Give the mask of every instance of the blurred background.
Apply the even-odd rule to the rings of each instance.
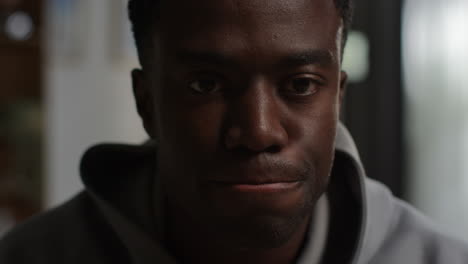
[[[146,138],[136,113],[131,91],[130,70],[138,65],[126,13],[126,0],[0,0],[0,236],[14,225],[43,210],[57,205],[75,195],[82,187],[78,172],[80,157],[89,146],[101,142],[115,142],[138,143]],[[356,9],[353,30],[350,35],[343,65],[351,76],[342,117],[355,138],[369,176],[385,183],[398,196],[408,201],[436,221],[448,232],[468,241],[468,0],[356,0]]]

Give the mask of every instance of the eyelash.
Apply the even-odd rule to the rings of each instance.
[[[324,81],[319,79],[317,77],[313,77],[309,74],[302,74],[298,75],[295,75],[289,78],[285,81],[280,84],[278,89],[280,93],[287,96],[304,97],[312,95],[316,93],[320,87],[324,85]],[[212,76],[207,76],[193,79],[189,81],[187,86],[193,93],[203,95],[207,95],[216,93],[223,89],[223,79],[218,77]],[[293,83],[300,81],[306,81],[307,89],[312,88],[314,89],[311,91],[307,91],[295,93],[294,89],[288,89],[295,84]],[[211,82],[210,85],[214,86],[213,89],[206,91],[202,91],[201,87],[193,87],[197,85],[200,86],[200,82]]]
[[[310,74],[298,74],[290,77],[282,83],[280,91],[283,96],[294,98],[306,98],[313,95],[318,92],[321,86],[325,85],[324,81],[318,76]],[[302,92],[298,92],[293,89],[296,87],[292,87],[296,81],[306,81],[306,91]]]
[[[221,84],[220,86],[219,81],[220,80],[204,78],[206,79],[200,79],[192,81],[188,85],[191,90],[195,93],[202,94],[211,94],[216,92],[220,90],[221,88]],[[211,84],[215,86],[212,90],[208,91],[201,91],[203,87],[197,87],[199,88],[193,87],[197,84],[200,86],[200,83],[203,82],[212,82]]]
[[[223,83],[225,83],[226,82],[224,78],[218,74],[209,73],[203,72],[196,72],[190,79],[187,84],[188,89],[195,94],[201,95],[212,94],[222,89],[223,87]],[[204,92],[192,86],[198,82],[202,82],[205,81],[214,82],[214,84],[218,86],[214,91]]]

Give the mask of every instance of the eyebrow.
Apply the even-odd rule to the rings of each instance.
[[[331,66],[336,60],[336,59],[332,52],[327,50],[307,50],[289,54],[282,57],[281,56],[275,66],[280,68],[295,67],[310,65]],[[236,66],[240,64],[234,57],[217,52],[205,51],[183,51],[176,54],[177,60],[183,63],[201,64],[208,64],[220,66]]]
[[[221,66],[224,65],[231,66],[236,65],[235,59],[229,56],[225,55],[221,53],[205,51],[184,51],[176,54],[177,61],[184,63],[198,64],[202,63],[203,64],[209,64]]]
[[[282,67],[297,67],[301,66],[312,65],[329,66],[336,62],[336,59],[332,52],[327,50],[308,50],[302,52],[290,54],[282,58],[278,64]]]

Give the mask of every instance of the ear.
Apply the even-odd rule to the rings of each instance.
[[[339,96],[339,101],[340,109],[343,104],[343,102],[347,85],[348,76],[346,72],[345,71],[341,71],[340,77]]]
[[[142,70],[138,69],[134,69],[131,73],[132,80],[133,92],[135,99],[137,111],[142,120],[143,125],[146,132],[153,140],[155,138],[154,123],[155,123],[154,114],[154,99],[149,89],[147,80],[145,78],[145,74]]]

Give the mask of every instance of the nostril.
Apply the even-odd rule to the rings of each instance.
[[[281,147],[277,145],[273,145],[268,147],[263,151],[266,152],[270,153],[274,154],[272,153],[277,153],[281,151]]]
[[[232,153],[238,156],[248,156],[255,155],[259,153],[264,153],[275,154],[280,152],[281,151],[281,147],[277,145],[273,145],[266,148],[259,150],[255,150],[250,148],[246,146],[238,146],[230,150]]]
[[[244,146],[237,146],[237,147],[230,149],[230,152],[236,156],[242,157],[246,157],[250,156],[255,153],[254,152],[248,148]]]

